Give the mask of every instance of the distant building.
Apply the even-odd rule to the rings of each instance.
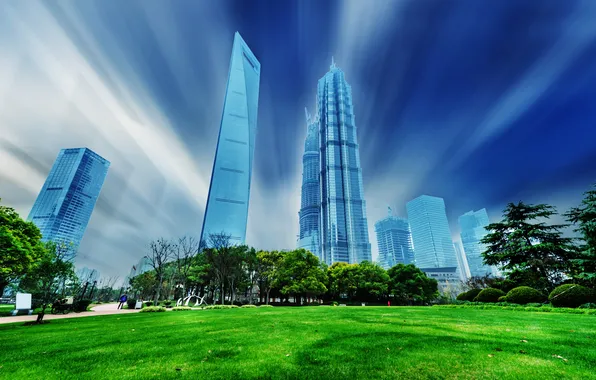
[[[453,242],[454,247],[458,264],[458,270],[460,278],[463,282],[467,281],[471,276],[469,267],[467,259],[461,243],[457,242]]]
[[[230,236],[232,244],[243,244],[245,240],[247,224],[257,120],[260,74],[260,63],[237,31],[234,38],[221,123],[201,235],[201,240],[209,244],[209,235],[213,233],[218,234],[222,232]]]
[[[456,267],[442,267],[440,268],[425,268],[421,269],[428,277],[437,280],[438,284],[439,292],[445,295],[449,295],[453,298],[459,293],[461,289],[460,282],[460,277]]]
[[[375,230],[377,239],[379,255],[379,262],[386,270],[400,263],[405,264],[414,263],[414,254],[409,225],[407,220],[392,215],[391,208],[388,208],[388,216],[380,220],[375,223]]]
[[[77,148],[61,150],[37,198],[27,219],[36,224],[40,230],[44,241],[51,241],[61,244],[72,245],[71,258],[75,256],[82,239],[107,174],[110,162],[87,148]]]
[[[87,282],[93,283],[95,281],[99,281],[100,275],[99,271],[95,269],[91,269],[87,267],[83,267],[76,273],[78,278],[84,283]]]
[[[310,251],[322,260],[319,247],[320,241],[320,210],[321,206],[320,197],[320,165],[319,142],[319,129],[317,120],[313,120],[306,110],[307,135],[305,142],[305,149],[303,157],[302,187],[301,190],[301,208],[299,212],[299,222],[300,228],[298,240],[298,248],[303,248]]]
[[[364,195],[361,169],[351,88],[345,79],[344,73],[332,62],[330,69],[318,82],[317,101],[317,117],[319,128],[321,208],[320,225],[320,256],[326,264],[337,262],[358,263],[372,260]]]
[[[457,267],[457,261],[446,214],[444,200],[441,198],[425,195],[423,195],[409,202],[406,206],[414,248],[416,264],[419,268],[446,268]]]
[[[484,264],[482,254],[486,249],[485,245],[481,243],[482,238],[486,236],[488,232],[485,228],[490,222],[485,208],[477,211],[470,211],[464,214],[459,217],[459,222],[461,230],[461,239],[470,270],[471,276],[477,276],[496,275],[497,271],[495,267],[489,266]]]

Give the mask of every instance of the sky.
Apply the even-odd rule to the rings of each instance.
[[[492,221],[498,221],[507,202],[551,203],[562,212],[580,202],[582,195],[596,180],[596,2],[589,0],[546,1],[524,0],[264,0],[260,1],[156,0],[0,1],[0,196],[2,204],[13,207],[26,218],[60,149],[86,146],[112,162],[75,263],[99,270],[102,276],[123,276],[147,253],[151,239],[200,235],[221,116],[234,31],[240,33],[261,63],[259,112],[246,243],[261,249],[295,249],[300,203],[301,167],[306,131],[304,107],[314,110],[317,81],[327,72],[333,56],[352,88],[373,259],[377,252],[373,223],[387,214],[387,206],[405,218],[405,203],[422,194],[444,197],[454,240],[458,234],[457,217],[468,211],[486,208]]]

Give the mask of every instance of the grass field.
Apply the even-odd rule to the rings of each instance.
[[[69,379],[182,378],[197,379],[428,379],[587,379],[596,378],[596,316],[467,309],[386,307],[304,307],[298,308],[243,309],[131,314],[56,320],[42,326],[0,325],[0,378],[23,379]]]

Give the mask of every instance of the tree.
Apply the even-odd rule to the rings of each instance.
[[[584,193],[584,198],[579,206],[571,209],[565,215],[568,221],[576,226],[575,231],[581,234],[583,242],[578,248],[578,257],[575,261],[579,269],[576,277],[580,280],[585,282],[593,287],[596,287],[596,185],[592,185],[595,188]]]
[[[389,278],[389,292],[399,304],[406,305],[424,303],[428,302],[438,297],[438,284],[437,280],[430,278],[423,272],[413,264],[398,264],[389,269],[387,273]]]
[[[253,248],[249,248],[251,249],[246,250],[244,260],[244,270],[246,274],[248,291],[249,295],[249,303],[252,304],[254,295],[254,289],[261,275],[259,271],[261,268],[259,264],[258,256],[257,251]]]
[[[327,268],[328,284],[328,291],[331,298],[337,300],[345,296],[350,301],[355,297],[356,291],[358,288],[358,264],[350,264],[342,262],[336,262]]]
[[[150,255],[145,257],[148,259],[149,263],[155,272],[157,283],[154,301],[156,306],[158,303],[163,285],[166,267],[167,262],[171,260],[173,256],[174,246],[170,241],[161,238],[150,242]]]
[[[44,254],[34,265],[21,282],[20,287],[26,291],[32,293],[34,300],[41,304],[41,310],[38,314],[36,323],[42,323],[47,307],[59,297],[59,293],[67,280],[74,281],[76,278],[73,268],[73,264],[68,259],[72,256],[70,247],[62,243],[46,242],[45,247]]]
[[[44,246],[41,240],[42,236],[38,228],[32,222],[28,222],[22,219],[14,209],[0,205],[0,298],[6,286],[10,283],[18,279],[27,273],[35,262],[44,255]]]
[[[503,218],[501,222],[489,224],[486,229],[491,232],[482,239],[482,243],[487,245],[486,251],[482,253],[485,265],[496,265],[508,272],[507,277],[524,278],[525,285],[548,292],[563,280],[565,273],[570,273],[572,269],[571,261],[574,257],[574,247],[572,243],[572,239],[563,237],[561,230],[568,225],[552,225],[546,224],[545,220],[556,214],[556,209],[552,206],[544,204],[533,205],[521,202],[508,204],[503,213]]]
[[[281,253],[277,251],[261,251],[257,253],[257,262],[258,267],[257,271],[259,275],[258,280],[259,288],[261,295],[265,294],[265,301],[268,306],[270,293],[273,287],[277,282],[278,267],[279,267],[282,257]]]
[[[325,284],[327,281],[326,268],[320,262],[318,258],[310,252],[303,249],[298,249],[293,251],[283,252],[278,268],[276,282],[276,286],[279,287],[282,294],[287,295],[291,294],[295,296],[297,303],[300,303],[302,296],[317,296],[326,292],[327,288]]]
[[[204,250],[206,260],[213,270],[215,277],[216,285],[220,290],[220,303],[224,304],[225,301],[227,284],[233,286],[236,276],[236,270],[241,262],[241,255],[239,254],[244,248],[235,247],[230,243],[231,236],[223,232],[208,234],[209,247]],[[232,290],[230,299],[232,300],[233,296],[233,288]]]
[[[157,286],[157,280],[154,271],[147,271],[130,279],[129,281],[132,289],[137,295],[141,299],[150,299],[154,296]]]
[[[363,261],[355,267],[357,268],[356,274],[357,283],[356,296],[359,301],[378,301],[384,298],[387,294],[389,277],[387,273],[379,264],[367,261]]]
[[[194,261],[195,256],[198,254],[200,247],[199,241],[192,237],[184,236],[178,240],[178,242],[175,247],[176,281],[176,285],[182,285],[182,295],[185,294],[186,287],[190,270]]]

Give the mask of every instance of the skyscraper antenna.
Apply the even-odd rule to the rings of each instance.
[[[336,67],[335,60],[334,62],[334,58],[332,55],[332,62],[330,68],[332,69]]]
[[[392,216],[392,210],[390,206],[388,206],[388,216]]]

